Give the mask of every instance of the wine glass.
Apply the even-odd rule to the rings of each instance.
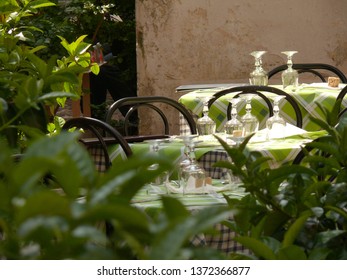
[[[283,89],[285,89],[289,86],[292,86],[292,91],[294,92],[298,86],[298,77],[299,75],[297,70],[293,69],[293,64],[292,59],[293,55],[297,53],[297,51],[283,51],[285,52],[280,52],[287,56],[287,64],[288,68],[284,71],[282,73],[282,81]]]
[[[199,96],[201,97],[197,97],[203,102],[203,116],[197,120],[197,126],[198,134],[202,136],[206,140],[210,139],[212,134],[216,133],[216,124],[208,115],[209,112],[208,103],[212,96]]]
[[[191,147],[190,143],[199,135],[183,135],[178,137],[182,139],[184,146],[184,158],[179,162],[178,171],[178,179],[180,183],[182,176],[182,171],[185,167],[190,165],[191,163],[190,152],[191,154]]]
[[[254,51],[250,53],[255,59],[255,68],[250,74],[250,76],[249,80],[251,85],[268,85],[268,76],[267,72],[263,69],[262,64],[262,56],[267,52],[265,51]]]
[[[284,99],[286,97],[284,96],[276,96],[274,99],[274,106],[273,110],[274,114],[272,117],[268,118],[266,122],[267,132],[267,140],[269,140],[279,138],[285,138],[285,132],[286,122],[280,115],[280,109],[279,105],[280,101]]]
[[[226,122],[224,127],[225,129],[226,138],[228,139],[228,138],[233,140],[237,142],[238,138],[243,136],[242,135],[243,125],[241,121],[238,119],[237,104],[240,102],[241,98],[229,98],[228,100],[231,104],[232,107],[231,112],[231,119]]]
[[[164,184],[165,184],[169,177],[167,172],[164,172],[158,176],[151,182],[151,186],[158,187],[163,185]],[[153,139],[151,140],[147,140],[145,141],[149,143],[149,147],[150,153],[155,154],[157,154],[159,151],[159,145],[165,140],[161,139]],[[159,168],[159,164],[157,163],[150,165],[148,169],[149,170],[156,170]],[[156,192],[160,192],[158,188]]]
[[[203,193],[205,188],[206,180],[205,170],[200,166],[196,160],[195,151],[195,142],[193,138],[189,138],[188,142],[190,163],[182,168],[181,173],[181,179],[180,184],[183,190],[183,194],[198,193]]]
[[[257,118],[257,117],[252,114],[252,108],[251,103],[253,96],[253,94],[244,94],[242,98],[246,101],[246,107],[245,105],[246,114],[242,116],[241,120],[242,126],[242,136],[247,136],[258,131],[259,127],[259,122]]]

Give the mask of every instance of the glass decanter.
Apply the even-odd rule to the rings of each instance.
[[[257,118],[252,113],[252,108],[251,103],[253,96],[253,94],[246,94],[243,96],[243,100],[244,98],[246,102],[245,111],[246,109],[246,114],[242,116],[241,120],[242,126],[243,124],[242,131],[242,136],[247,136],[253,133],[258,131],[259,126],[259,122]]]
[[[292,87],[292,91],[294,92],[298,86],[298,79],[299,75],[297,70],[293,69],[293,64],[292,59],[293,55],[297,53],[297,51],[285,51],[281,53],[285,54],[287,57],[287,64],[288,68],[282,72],[282,81],[283,89],[285,89],[290,86]]]
[[[197,126],[198,134],[201,136],[208,136],[204,138],[209,138],[210,136],[216,132],[216,123],[208,116],[209,112],[208,104],[209,100],[213,97],[209,96],[200,96],[202,97],[197,97],[202,101],[203,105],[203,116],[197,120]]]
[[[274,114],[272,117],[268,118],[266,122],[267,132],[267,140],[285,138],[285,132],[286,122],[280,115],[280,109],[279,105],[280,101],[284,99],[286,97],[284,96],[276,96],[274,99],[274,106],[273,110]]]
[[[264,86],[268,85],[268,76],[267,72],[263,69],[262,64],[262,56],[267,52],[265,51],[255,51],[249,54],[255,58],[255,68],[250,74],[250,76],[249,81],[251,85],[264,85]]]

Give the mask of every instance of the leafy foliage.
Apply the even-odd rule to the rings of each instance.
[[[252,136],[248,137],[238,148],[231,148],[221,139],[219,139],[234,163],[221,162],[216,165],[230,168],[233,173],[241,178],[242,184],[248,194],[240,200],[226,198],[230,207],[237,212],[234,217],[234,222],[227,224],[240,235],[235,239],[253,252],[251,258],[268,259],[347,259],[347,253],[347,182],[346,172],[347,156],[347,119],[343,115],[340,120],[334,115],[339,113],[337,102],[331,113],[325,110],[326,118],[331,124],[317,119],[312,119],[330,134],[305,145],[303,159],[299,164],[285,165],[275,169],[269,169],[263,164],[266,158],[261,157],[258,152],[247,152],[246,144]]]
[[[80,36],[76,41],[69,43],[61,37],[61,45],[69,55],[58,60],[56,55],[46,60],[42,59],[38,54],[45,46],[31,46],[31,42],[35,41],[35,33],[40,30],[32,25],[24,25],[23,20],[37,15],[40,9],[55,5],[52,1],[40,0],[13,1],[3,0],[0,7],[0,60],[1,64],[0,71],[0,98],[1,102],[0,111],[0,131],[6,135],[8,141],[14,146],[18,146],[18,139],[31,138],[34,134],[28,135],[26,127],[35,128],[42,133],[46,133],[46,126],[54,109],[47,109],[50,107],[63,106],[67,97],[78,99],[81,92],[82,73],[90,69],[96,74],[98,71],[98,65],[90,63],[90,55],[87,51],[90,45],[82,41],[86,36]],[[17,131],[20,126],[21,132]]]
[[[167,259],[198,258],[202,256],[210,258],[224,258],[221,254],[211,249],[197,249],[191,246],[189,241],[192,236],[210,229],[212,225],[225,219],[229,213],[228,207],[213,207],[193,215],[176,199],[169,197],[162,197],[163,210],[155,213],[147,213],[130,203],[133,198],[143,185],[150,182],[163,171],[172,168],[172,163],[166,159],[153,156],[131,158],[119,166],[112,167],[106,174],[101,175],[96,172],[92,161],[85,149],[77,143],[77,133],[62,132],[58,135],[40,138],[30,145],[19,162],[15,162],[9,149],[2,145],[0,160],[0,257],[7,259]],[[160,168],[155,171],[148,171],[148,167],[154,163],[160,163]],[[105,221],[114,228],[111,232],[105,231]]]

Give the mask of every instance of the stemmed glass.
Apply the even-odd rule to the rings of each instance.
[[[209,112],[208,103],[212,96],[199,96],[201,97],[197,97],[203,102],[203,116],[197,120],[197,126],[198,134],[204,137],[205,139],[206,140],[210,138],[210,136],[216,132],[216,124],[208,115]]]
[[[159,146],[163,141],[163,139],[154,139],[152,140],[146,140],[149,144],[150,153],[156,154],[159,150]],[[151,183],[152,186],[160,186],[164,184],[168,179],[168,174],[166,171],[155,178]],[[153,164],[147,169],[151,170],[155,170],[159,168],[159,164],[155,163],[156,164]]]
[[[262,64],[262,56],[267,52],[265,51],[254,51],[250,53],[255,59],[255,68],[250,74],[250,76],[249,80],[251,85],[268,85],[268,76],[267,72],[263,69]]]
[[[182,176],[182,171],[183,169],[191,164],[191,160],[190,156],[191,150],[191,141],[193,141],[199,135],[183,135],[178,137],[182,139],[184,146],[184,159],[183,159],[179,162],[178,171],[178,179],[180,183]]]
[[[241,98],[245,99],[246,103],[245,110],[246,110],[246,114],[242,116],[241,120],[242,126],[243,124],[242,131],[242,136],[247,136],[253,133],[258,131],[259,126],[259,122],[257,118],[252,113],[252,108],[251,103],[253,96],[253,94],[246,94]]]
[[[288,68],[284,71],[282,73],[282,81],[283,89],[285,89],[289,86],[292,86],[292,91],[294,92],[298,86],[298,77],[299,75],[297,70],[293,69],[293,64],[292,59],[293,55],[297,53],[297,51],[283,51],[285,52],[280,52],[287,56],[287,64]]]
[[[205,188],[205,181],[206,177],[205,174],[205,170],[200,166],[196,160],[195,151],[195,142],[194,138],[188,138],[189,156],[190,161],[188,165],[183,167],[181,171],[181,175],[180,186],[182,184],[183,194],[196,193],[203,193]]]
[[[225,131],[226,137],[238,142],[237,139],[241,138],[242,136],[243,125],[241,121],[238,119],[237,104],[240,102],[241,98],[229,98],[228,100],[231,104],[232,108],[231,109],[231,119],[226,122],[224,127]]]
[[[286,122],[280,115],[280,109],[279,105],[280,101],[284,99],[286,97],[284,96],[276,96],[274,99],[274,106],[273,110],[274,114],[272,117],[268,118],[266,122],[267,132],[267,140],[269,140],[279,138],[285,138],[285,132]]]

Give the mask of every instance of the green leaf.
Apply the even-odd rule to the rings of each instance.
[[[16,215],[16,222],[19,224],[23,223],[26,220],[33,217],[42,216],[60,216],[68,218],[71,216],[69,204],[67,199],[59,194],[52,191],[46,190],[46,191],[42,190],[24,200],[24,206],[18,208]]]
[[[172,169],[173,165],[172,161],[166,157],[160,155],[158,156],[154,156],[148,153],[146,156],[140,155],[133,155],[122,163],[121,165],[113,165],[102,178],[100,184],[100,188],[95,195],[93,199],[93,203],[100,203],[107,198],[109,194],[116,193],[124,199],[129,201],[134,197],[138,190],[164,172]],[[148,170],[149,166],[156,163],[158,164],[159,168],[155,170]],[[130,189],[128,185],[132,186]]]
[[[56,6],[56,4],[47,0],[34,0],[36,1],[32,1],[28,3],[27,7],[28,9],[30,8],[37,9],[46,7],[55,6]]]
[[[179,200],[171,197],[162,197],[163,209],[169,219],[172,219],[178,216],[181,217],[185,217],[189,216],[189,212]]]
[[[282,244],[282,248],[292,245],[303,227],[309,217],[312,216],[312,212],[309,210],[302,212],[300,216],[300,217],[295,220],[290,226],[287,230],[284,236],[284,238]]]
[[[259,240],[255,238],[243,236],[238,236],[234,238],[236,239],[235,240],[243,245],[247,248],[251,250],[255,255],[261,259],[270,260],[276,260],[277,258],[275,254],[272,250],[272,249]]]
[[[90,69],[93,74],[98,75],[100,71],[100,68],[97,64],[93,63]]]
[[[130,231],[134,229],[134,234],[141,234],[141,230],[144,233],[149,230],[149,220],[145,213],[140,209],[139,209],[121,201],[116,202],[118,203],[110,204],[105,204],[93,205],[91,208],[89,204],[84,211],[76,218],[82,223],[91,223],[101,221],[111,221],[113,220],[120,224],[124,228]]]
[[[78,134],[65,132],[50,138],[44,137],[34,142],[28,149],[15,171],[17,173],[15,182],[19,189],[29,190],[35,187],[35,182],[40,178],[47,173],[52,174],[55,180],[60,183],[66,194],[75,199],[80,193],[80,188],[86,188],[95,183],[95,168],[86,150],[77,142],[76,138]]]
[[[294,245],[291,245],[280,249],[277,255],[279,260],[307,260],[307,258],[306,254],[304,250],[298,246]]]
[[[71,98],[76,96],[76,95],[72,93],[64,92],[49,92],[51,93],[47,93],[41,96],[36,100],[40,101],[53,100],[57,98],[64,98],[62,97]]]
[[[308,259],[311,260],[326,260],[331,251],[329,248],[314,248],[309,254]]]
[[[65,82],[73,84],[78,84],[79,82],[78,76],[73,72],[68,71],[68,69],[64,69],[53,73],[45,79],[45,83],[48,87],[49,86],[56,84],[59,84]]]
[[[196,234],[213,227],[217,223],[227,218],[228,217],[228,213],[224,207],[210,207],[202,210],[191,216],[172,219],[170,223],[165,227],[163,231],[159,232],[155,237],[154,243],[152,245],[152,250],[150,254],[150,259],[174,259],[178,257],[178,253],[181,247],[186,243]]]

